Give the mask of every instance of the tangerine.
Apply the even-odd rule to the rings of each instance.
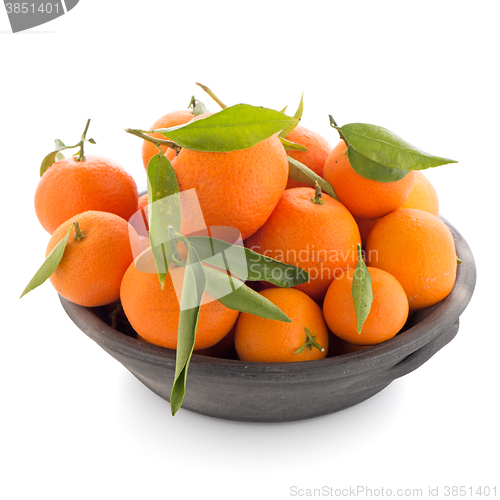
[[[184,124],[192,120],[194,117],[192,110],[187,109],[185,110],[180,110],[167,113],[160,118],[151,126],[151,130],[164,128],[168,128]],[[148,141],[144,140],[142,147],[142,159],[145,170],[146,169],[151,158],[159,151],[157,146]],[[175,151],[167,146],[165,145],[161,145],[164,154],[171,160],[175,157]],[[167,139],[162,133],[154,133],[149,135],[152,137],[159,139]]]
[[[81,161],[71,156],[55,163],[44,172],[38,184],[35,194],[35,209],[37,217],[44,229],[51,233],[69,218],[81,213],[92,210],[113,213],[127,220],[137,211],[138,193],[135,181],[118,163],[106,158],[95,156],[87,156]]]
[[[326,357],[328,349],[328,331],[320,307],[309,297],[301,291],[291,288],[271,288],[259,293],[280,308],[292,321],[284,322],[263,318],[247,313],[240,313],[236,326],[234,342],[236,351],[240,360],[245,361],[270,362],[291,362],[321,359]]]
[[[357,217],[372,219],[379,218],[399,208],[409,196],[415,181],[415,171],[411,171],[400,180],[393,182],[381,182],[365,178],[356,172],[350,165],[347,153],[347,145],[341,140],[332,150],[325,164],[324,171],[324,179],[331,184],[340,202],[345,205],[352,214]]]
[[[172,162],[181,191],[195,189],[205,221],[207,226],[229,226],[238,229],[243,240],[256,232],[265,222],[273,210],[286,186],[288,175],[288,162],[286,153],[278,137],[274,135],[250,148],[229,152],[204,152],[182,149]]]
[[[315,189],[308,187],[290,188],[284,192],[273,212],[264,225],[251,237],[246,242],[247,247],[259,253],[277,260],[303,269],[309,273],[309,282],[295,286],[317,301],[322,300],[330,284],[337,273],[348,267],[355,267],[357,260],[357,245],[360,241],[360,235],[356,222],[349,212],[340,202],[325,194],[321,197],[322,204],[315,202]]]
[[[354,272],[363,271],[350,269],[332,282],[326,294],[323,306],[323,312],[326,322],[332,333],[348,343],[359,345],[374,345],[392,338],[399,332],[406,322],[409,311],[408,299],[402,286],[394,277],[387,272],[377,268],[367,268],[371,277],[373,296],[373,300],[370,311],[361,329],[361,334],[357,330],[357,324],[352,293],[352,288]]]
[[[321,177],[323,177],[323,171],[325,163],[333,147],[320,135],[304,127],[299,125],[291,133],[287,135],[286,139],[290,141],[306,147],[308,151],[300,151],[294,150],[288,151],[288,155],[306,166]],[[294,187],[310,187],[305,183],[296,181],[289,178],[286,187],[288,189]]]
[[[162,291],[156,272],[146,272],[142,269],[154,269],[153,253],[149,249],[140,256],[141,262],[140,270],[133,261],[125,273],[121,284],[120,297],[124,312],[131,325],[140,337],[147,342],[171,349],[176,349],[180,308],[171,271],[166,276],[164,287]],[[194,347],[195,350],[205,349],[214,345],[229,333],[238,318],[239,312],[228,308],[205,293],[201,305]],[[182,267],[177,270],[182,272]]]
[[[79,305],[87,307],[94,307],[109,304],[118,300],[122,277],[133,260],[132,245],[138,245],[137,236],[128,223],[122,218],[112,213],[93,211],[88,211],[74,216],[62,224],[54,231],[49,241],[46,252],[47,256],[66,234],[69,229],[73,224],[63,256],[58,266],[50,278],[51,283],[61,296]],[[73,226],[76,221],[78,228]]]
[[[438,217],[439,215],[439,202],[437,193],[434,187],[427,177],[421,171],[415,171],[415,183],[409,196],[400,208],[404,209],[407,208],[419,209],[430,213]]]
[[[444,299],[451,291],[455,282],[457,265],[457,259],[453,236],[446,224],[437,217],[427,212],[416,209],[401,209],[389,214],[380,220],[370,232],[366,246],[367,262],[369,266],[382,269],[393,275],[401,284],[407,295],[411,310],[416,310],[431,306]]]

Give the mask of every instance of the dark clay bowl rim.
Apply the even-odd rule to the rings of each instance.
[[[197,373],[208,379],[239,379],[254,380],[258,378],[263,382],[276,383],[297,382],[298,378],[310,381],[353,377],[381,369],[385,366],[393,366],[438,337],[446,326],[456,322],[470,300],[475,286],[476,270],[473,255],[467,243],[455,227],[442,218],[452,232],[455,242],[457,255],[463,263],[458,265],[456,282],[450,294],[441,302],[432,308],[431,312],[413,326],[385,342],[360,351],[313,361],[276,363],[248,362],[237,360],[215,358],[193,354],[188,371],[193,375]],[[85,333],[105,349],[122,354],[127,357],[158,365],[164,365],[166,369],[175,369],[175,351],[149,344],[119,332],[97,317],[93,309],[80,306],[60,297],[63,306],[68,314],[78,326],[85,325]]]

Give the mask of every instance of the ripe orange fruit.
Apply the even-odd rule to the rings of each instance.
[[[261,254],[303,269],[309,273],[309,282],[296,287],[317,301],[322,300],[330,284],[337,273],[348,267],[355,267],[357,262],[357,245],[360,241],[360,234],[354,218],[341,203],[324,193],[321,199],[323,204],[314,203],[315,189],[307,187],[286,189],[268,220],[255,234],[246,241],[246,246]]]
[[[324,171],[324,179],[331,184],[339,200],[354,216],[364,218],[379,218],[399,208],[409,196],[415,181],[415,171],[410,171],[403,179],[393,182],[384,183],[365,178],[354,171],[349,162],[347,154],[347,148],[344,141],[340,141],[332,150],[325,164]]]
[[[350,269],[332,282],[327,292],[323,305],[323,312],[327,325],[334,334],[349,343],[360,345],[374,345],[394,337],[404,325],[407,319],[409,311],[408,299],[404,290],[400,283],[389,273],[380,269],[367,267],[372,280],[373,300],[370,311],[359,334],[357,330],[357,325],[352,294],[352,288],[354,269]]]
[[[410,194],[400,209],[411,208],[422,210],[439,217],[439,203],[436,191],[428,179],[419,171],[415,171],[415,182]],[[365,245],[369,234],[380,218],[372,219],[363,218],[354,216],[360,232],[363,245]]]
[[[164,290],[161,289],[156,272],[147,272],[139,270],[133,262],[124,274],[121,285],[120,296],[123,309],[127,318],[134,329],[142,339],[150,343],[171,349],[177,349],[177,337],[180,308],[175,290],[171,272],[168,273],[165,281]],[[220,341],[233,327],[238,317],[239,312],[228,308],[205,294],[201,307],[194,348],[196,350],[208,348]],[[147,251],[141,255],[141,270],[146,266],[153,270],[154,263],[151,251]],[[150,260],[149,266],[144,259]]]
[[[415,209],[400,209],[386,216],[379,221],[369,234],[366,246],[367,262],[369,266],[382,269],[393,275],[402,285],[407,295],[411,311],[431,306],[445,298],[451,291],[455,282],[456,275],[457,259],[453,236],[448,227],[438,218],[430,213]]]
[[[77,304],[87,307],[94,307],[109,304],[118,300],[121,281],[126,270],[132,261],[133,257],[131,245],[138,245],[137,236],[126,221],[117,215],[105,212],[89,211],[74,216],[62,224],[53,232],[47,247],[46,254],[47,256],[66,234],[70,226],[76,221],[84,237],[77,239],[78,233],[73,226],[63,256],[58,266],[50,278],[51,283],[60,295]]]
[[[312,360],[325,358],[328,350],[328,331],[320,308],[314,301],[301,291],[289,288],[273,288],[259,292],[278,307],[293,321],[285,322],[262,318],[248,313],[241,313],[236,324],[235,337],[235,346],[239,359],[243,361],[272,362],[290,362]],[[308,342],[309,338],[306,329],[307,329],[320,349]],[[300,353],[296,352],[303,347]]]
[[[299,125],[285,138],[288,140],[306,147],[308,151],[288,151],[287,154],[291,157],[305,165],[321,177],[323,177],[323,171],[326,160],[333,147],[320,135],[304,127]],[[287,189],[295,187],[308,187],[307,184],[288,178]]]
[[[185,110],[180,110],[171,112],[166,114],[157,120],[150,128],[151,130],[163,128],[168,128],[184,124],[192,120],[194,117],[192,110],[187,109]],[[142,159],[144,167],[146,170],[150,159],[156,154],[158,153],[158,148],[153,144],[145,140],[144,141],[142,147]],[[162,145],[161,147],[164,153],[171,161],[175,156],[175,151],[172,149]],[[167,139],[163,134],[157,133],[148,135],[160,139]]]
[[[439,216],[439,202],[436,190],[428,179],[421,171],[415,171],[415,183],[409,196],[400,208],[404,209],[407,208],[419,209],[430,213],[436,216]]]
[[[127,220],[137,211],[138,193],[135,181],[118,163],[106,158],[94,156],[86,156],[83,161],[78,161],[72,157],[63,159],[55,163],[44,172],[37,187],[35,194],[35,208],[36,214],[42,226],[50,233],[71,217],[90,210],[107,212],[115,214]]]
[[[278,137],[272,136],[250,148],[226,153],[217,153],[193,151],[183,148],[172,162],[181,191],[195,188],[207,226],[230,226],[239,230],[243,239],[247,238],[263,225],[273,210],[285,188],[288,176],[288,162],[286,153]]]

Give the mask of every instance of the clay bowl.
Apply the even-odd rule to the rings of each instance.
[[[469,302],[475,286],[476,274],[474,259],[467,243],[455,228],[447,222],[455,239],[457,254],[462,261],[458,268],[456,284],[448,297],[434,307],[413,314],[402,332],[384,343],[358,351],[326,358],[322,360],[294,363],[248,363],[233,359],[222,359],[193,354],[188,373],[187,386],[183,408],[209,416],[237,421],[270,422],[291,421],[310,418],[335,412],[355,405],[378,393],[396,379],[418,368],[455,337],[459,327],[459,317]],[[131,328],[118,331],[110,326],[107,312],[98,307],[94,309],[82,307],[61,298],[62,305],[70,317],[81,330],[124,366],[147,387],[164,399],[169,400],[175,368],[175,352],[167,349],[145,343],[137,339]]]

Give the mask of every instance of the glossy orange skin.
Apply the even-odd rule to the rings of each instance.
[[[297,151],[291,150],[286,153],[291,157],[305,165],[321,177],[323,177],[323,171],[325,163],[333,147],[321,136],[315,132],[310,130],[303,126],[299,125],[285,138],[288,140],[306,147],[308,151]],[[287,189],[295,187],[308,187],[308,184],[296,181],[288,178]]]
[[[133,259],[131,244],[135,245],[139,244],[136,233],[124,219],[116,215],[104,212],[88,211],[71,218],[56,229],[52,235],[47,246],[46,254],[47,256],[66,234],[73,222],[77,221],[81,230],[85,236],[79,241],[74,238],[76,229],[72,229],[62,258],[58,266],[50,278],[51,283],[60,295],[77,304],[87,307],[94,307],[109,304],[118,300],[121,282],[123,276]]]
[[[171,271],[167,276],[163,290],[161,290],[157,274],[153,272],[145,272],[137,268],[135,263],[132,263],[125,273],[121,284],[120,297],[124,312],[135,331],[147,342],[171,349],[177,349],[177,337],[180,309],[178,300],[171,277]],[[219,342],[233,327],[238,317],[239,312],[227,308],[219,302],[205,294],[204,300],[209,301],[201,305],[194,350],[209,348]],[[151,252],[145,255],[147,259],[152,260]]]
[[[202,152],[182,149],[179,154],[172,162],[181,191],[195,189],[203,214],[207,226],[228,226],[238,229],[244,239],[256,232],[264,223],[272,212],[285,188],[288,177],[288,162],[286,153],[278,137],[273,136],[248,149],[224,153]]]
[[[436,216],[439,216],[439,202],[436,190],[427,178],[419,171],[415,171],[415,182],[411,192],[407,199],[399,209],[412,208],[422,210],[430,213]],[[374,219],[370,219],[355,217],[357,223],[359,228],[363,245],[365,245],[369,234],[380,218]]]
[[[264,362],[292,362],[322,359],[328,354],[328,331],[320,307],[304,293],[292,288],[272,288],[260,292],[260,294],[279,307],[292,321],[284,322],[262,318],[248,313],[241,313],[236,324],[235,337],[235,346],[239,359],[243,361]],[[325,351],[307,347],[299,354],[294,353],[307,341],[306,327],[312,336],[316,336],[316,341]]]
[[[331,184],[338,198],[354,216],[371,219],[379,218],[399,208],[409,196],[415,181],[415,171],[411,171],[402,179],[398,181],[385,183],[367,179],[360,175],[351,167],[347,154],[347,149],[344,141],[340,141],[333,149],[326,162],[324,169],[324,179]]]
[[[401,209],[390,214],[381,219],[370,232],[366,246],[367,265],[382,269],[393,275],[402,285],[408,297],[411,311],[431,306],[444,299],[451,291],[456,280],[457,259],[453,236],[446,224],[430,213],[416,209]]]
[[[400,208],[403,209],[408,208],[419,209],[430,213],[438,217],[439,215],[439,201],[437,193],[433,185],[423,173],[419,171],[415,171],[415,183],[409,196]]]
[[[260,230],[246,241],[246,246],[259,253],[306,270],[309,274],[309,282],[295,286],[318,302],[322,300],[330,284],[337,273],[348,267],[355,267],[357,260],[357,245],[360,241],[360,234],[355,220],[345,207],[336,200],[325,194],[322,195],[323,204],[313,203],[314,189],[306,187],[287,189],[283,194],[271,216]]]
[[[333,281],[328,290],[323,305],[323,312],[327,325],[334,334],[346,342],[357,345],[374,345],[385,341],[395,336],[402,328],[407,320],[409,309],[407,296],[401,284],[390,274],[379,269],[368,267],[372,282],[373,300],[370,311],[360,333],[358,333],[352,293],[352,288],[354,269],[350,269],[340,277]]]
[[[35,208],[36,214],[41,224],[51,235],[56,228],[71,217],[89,210],[113,213],[127,220],[137,211],[138,193],[135,181],[119,164],[107,158],[95,156],[86,156],[84,161],[78,161],[72,157],[60,160],[47,169],[41,178],[35,193]]]

